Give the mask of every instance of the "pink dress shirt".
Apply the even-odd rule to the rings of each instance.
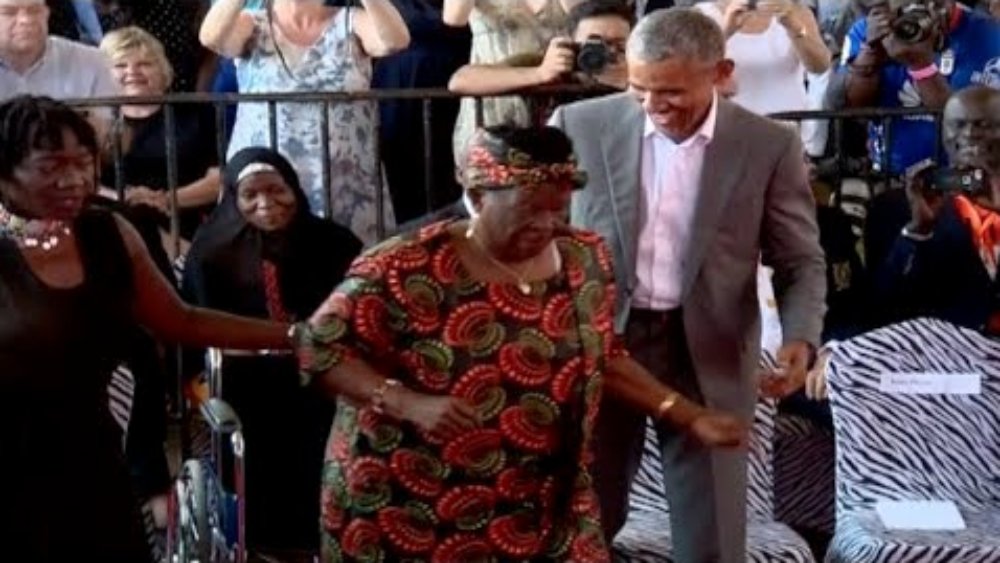
[[[681,304],[683,262],[690,241],[706,146],[712,141],[716,126],[718,99],[717,94],[705,121],[696,133],[682,143],[676,143],[660,131],[647,116],[643,139],[641,170],[642,193],[641,218],[636,259],[637,283],[633,297],[633,307],[662,311],[678,308]]]

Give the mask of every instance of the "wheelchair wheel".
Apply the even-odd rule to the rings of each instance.
[[[175,486],[175,493],[177,501],[177,518],[176,545],[171,556],[171,563],[211,563],[214,559],[212,519],[210,498],[212,485],[211,470],[203,460],[193,459],[185,462]]]

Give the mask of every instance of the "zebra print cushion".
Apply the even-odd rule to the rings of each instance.
[[[884,531],[881,521],[873,511],[861,511],[850,514],[839,522],[837,532],[827,556],[827,563],[911,563],[997,563],[1000,559],[1000,511],[975,511],[962,509],[962,515],[967,526],[966,530],[943,532],[907,531]]]
[[[614,546],[615,560],[633,563],[663,563],[672,562],[669,520],[665,515],[646,512],[632,512],[626,525],[616,538]],[[808,545],[791,529],[779,522],[757,520],[748,523],[747,538],[747,561],[751,563],[814,563],[814,559]]]
[[[113,370],[108,386],[109,407],[112,417],[122,430],[122,447],[124,452],[132,411],[135,389],[135,378],[128,366],[120,365]],[[166,556],[166,547],[163,536],[157,529],[150,504],[143,502],[140,508],[143,526],[147,541],[155,561],[164,561]]]
[[[751,435],[750,454],[748,458],[748,524],[747,539],[748,561],[764,563],[773,561],[814,562],[809,546],[801,537],[785,525],[774,520],[774,502],[772,476],[772,466],[774,450],[774,424],[776,409],[773,401],[760,401],[757,406]],[[617,557],[626,561],[656,563],[672,561],[669,512],[656,433],[648,422],[642,460],[630,493],[630,512],[625,526],[616,538],[613,546]],[[773,367],[774,363],[768,354],[762,361],[762,367]]]
[[[1000,562],[1000,363],[1000,342],[940,320],[917,319],[868,333],[850,340],[836,350],[830,362],[829,379],[837,445],[837,529],[827,557],[830,562],[856,563],[909,561]],[[942,499],[956,502],[968,526],[961,532],[885,531],[872,506],[879,499],[896,500]],[[977,372],[983,375],[981,395],[890,395],[879,392],[881,373],[890,372]]]
[[[172,263],[174,277],[179,288],[183,282],[183,276],[186,265],[186,254],[179,254]]]
[[[124,448],[124,437],[128,430],[135,390],[135,379],[130,369],[123,364],[113,370],[108,386],[109,402],[109,407],[112,417],[122,430]]]
[[[832,432],[804,418],[788,414],[779,414],[776,419],[775,429],[774,479],[775,519],[795,527],[832,534],[834,530],[835,515],[834,504],[835,494],[834,441]]]

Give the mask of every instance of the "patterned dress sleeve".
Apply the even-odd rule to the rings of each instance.
[[[406,329],[407,323],[405,309],[393,299],[385,281],[391,266],[390,256],[377,252],[362,256],[353,263],[345,279],[312,316],[298,350],[303,383],[307,384],[314,378],[351,359],[361,358],[379,368],[395,358],[399,339]]]
[[[598,238],[594,243],[593,250],[602,275],[605,289],[605,298],[599,313],[600,321],[597,326],[600,328],[605,346],[606,361],[611,361],[629,355],[622,336],[615,333],[614,326],[614,318],[617,307],[617,289],[613,264],[613,256],[603,239]]]
[[[575,265],[582,267],[586,280],[583,285],[597,282],[601,290],[592,293],[586,292],[590,297],[585,297],[590,303],[582,309],[591,311],[589,318],[581,316],[580,321],[589,324],[597,331],[602,348],[593,352],[602,356],[595,362],[585,362],[587,374],[583,395],[583,407],[581,429],[583,438],[578,456],[571,507],[574,524],[573,538],[569,548],[569,561],[598,562],[610,561],[610,554],[600,523],[599,501],[593,487],[593,480],[589,470],[592,463],[592,438],[601,399],[601,366],[613,359],[627,354],[620,338],[614,332],[615,289],[612,256],[598,234],[580,230],[574,234],[575,240],[586,248],[586,257]]]

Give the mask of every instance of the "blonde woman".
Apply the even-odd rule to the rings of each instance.
[[[176,140],[177,201],[180,213],[180,230],[182,238],[189,241],[217,199],[220,191],[214,112],[211,107],[179,104],[174,106],[174,129],[167,131],[163,104],[123,105],[116,130],[121,136],[122,171],[126,202],[131,206],[157,212],[153,216],[161,227],[169,227],[171,199],[168,190],[168,163],[166,147],[167,134],[174,135]],[[104,37],[100,47],[112,61],[114,76],[125,96],[158,96],[166,94],[173,81],[173,71],[160,42],[149,33],[139,27],[125,27],[112,32]],[[114,161],[108,157],[102,175],[102,184],[108,188],[118,185]]]
[[[544,53],[551,40],[566,33],[567,13],[582,0],[444,0],[442,17],[446,24],[457,27],[470,26],[473,37],[470,65],[495,64],[515,55]],[[530,115],[527,105],[522,99],[513,97],[483,99],[483,126],[506,124],[530,125]],[[476,107],[474,98],[462,99],[460,112],[456,123],[453,145],[456,161],[461,160],[466,143],[476,128]]]

